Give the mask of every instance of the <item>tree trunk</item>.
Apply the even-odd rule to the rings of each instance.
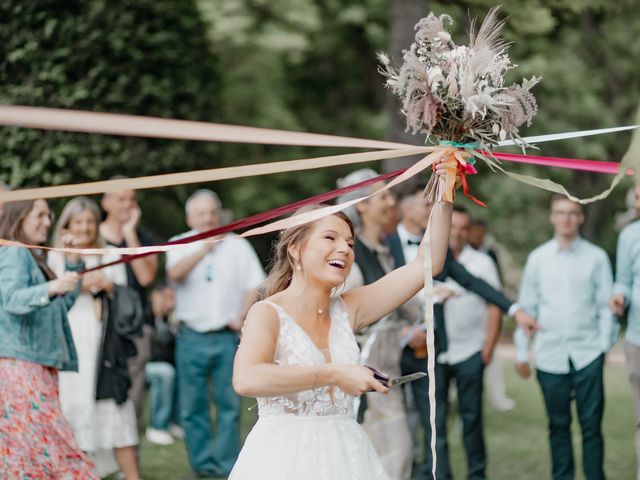
[[[428,13],[427,0],[389,0],[389,56],[394,66],[399,67],[402,62],[403,50],[408,49],[415,36],[414,25]],[[400,111],[401,105],[397,97],[388,91],[386,105],[389,121],[386,137],[391,141],[419,145],[424,145],[424,137],[420,135],[413,135],[405,131],[405,120]],[[418,159],[414,157],[400,158],[383,161],[383,171],[389,171],[411,165]],[[404,182],[401,187],[411,188],[408,182]],[[418,178],[413,185],[419,180]]]

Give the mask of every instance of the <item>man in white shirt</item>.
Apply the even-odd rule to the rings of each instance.
[[[175,318],[181,323],[176,342],[176,361],[179,390],[180,417],[190,462],[197,476],[227,476],[232,469],[240,449],[239,421],[240,413],[240,400],[232,388],[232,368],[238,341],[238,333],[242,327],[247,311],[256,298],[257,289],[264,279],[264,272],[257,255],[248,241],[236,236],[228,236],[218,243],[198,242],[167,252],[167,276],[175,283],[176,293]],[[198,190],[186,201],[186,221],[191,231],[173,238],[174,240],[218,227],[221,204],[217,195],[209,190]],[[214,439],[209,411],[209,379],[213,382],[217,416],[217,434]]]
[[[447,278],[445,286],[457,294],[448,299],[444,305],[444,314],[447,343],[447,350],[440,353],[436,359],[441,367],[442,377],[437,385],[443,393],[447,391],[452,380],[456,380],[460,414],[463,426],[463,441],[467,455],[468,467],[468,478],[473,479],[485,478],[486,457],[483,432],[482,402],[483,396],[483,375],[485,366],[491,362],[500,331],[502,313],[499,307],[488,303],[480,296],[464,289],[451,278]],[[453,212],[449,246],[454,258],[471,274],[482,279],[498,291],[501,287],[498,273],[493,260],[487,255],[474,249],[468,244],[470,216],[464,208],[456,207]],[[437,429],[439,436],[446,438],[446,418],[439,418]]]

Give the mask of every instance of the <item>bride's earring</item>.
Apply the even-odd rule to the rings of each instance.
[[[301,266],[302,265],[298,262],[297,261],[295,267],[296,271],[300,272],[302,270]]]

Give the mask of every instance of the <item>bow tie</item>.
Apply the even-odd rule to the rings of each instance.
[[[420,240],[415,240],[407,239],[406,242],[407,245],[412,246],[412,245],[419,246],[421,242]]]

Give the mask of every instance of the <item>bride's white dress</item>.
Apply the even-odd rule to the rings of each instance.
[[[259,418],[246,440],[237,462],[230,475],[229,480],[363,480],[389,479],[369,439],[354,417],[353,408],[353,398],[336,387],[326,386],[293,394],[258,398]],[[326,362],[325,357],[299,325],[277,304],[265,301],[277,311],[280,321],[280,330],[274,362],[279,365],[318,365]],[[345,304],[340,297],[334,297],[330,305],[330,324],[329,336],[330,358],[335,364],[358,364],[359,350],[351,326]]]

